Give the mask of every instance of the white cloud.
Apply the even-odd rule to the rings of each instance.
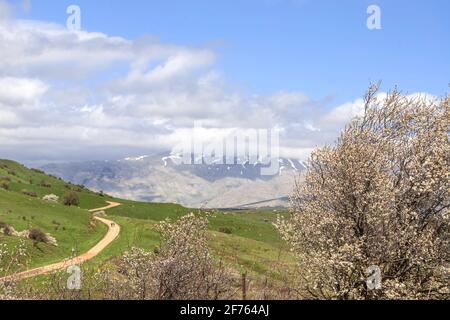
[[[0,104],[10,105],[30,103],[34,103],[38,101],[47,90],[48,88],[43,82],[37,79],[17,78],[9,77],[0,78]]]
[[[43,22],[8,19],[0,23],[0,153],[5,157],[20,159],[70,159],[109,158],[154,150],[169,150],[182,139],[191,133],[195,121],[201,120],[206,130],[204,134],[212,139],[232,128],[281,128],[281,155],[306,157],[314,147],[334,140],[339,129],[353,116],[361,112],[362,100],[356,100],[325,113],[323,106],[300,92],[280,92],[272,95],[256,96],[233,90],[215,66],[216,54],[209,49],[187,47],[164,43],[150,37],[133,40],[109,36],[103,33],[82,31],[78,32],[69,31],[58,25]],[[0,12],[7,11],[6,7],[0,2]]]

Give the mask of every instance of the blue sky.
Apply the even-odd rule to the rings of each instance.
[[[202,47],[212,47],[218,55],[217,67],[234,86],[252,93],[264,94],[285,90],[301,91],[316,99],[332,98],[333,103],[342,103],[360,96],[370,81],[382,80],[386,89],[397,83],[402,90],[410,92],[422,91],[442,96],[448,89],[450,70],[450,21],[448,17],[450,2],[446,0],[416,1],[394,0],[385,1],[373,0],[312,1],[308,0],[234,0],[228,1],[194,0],[190,1],[180,0],[151,1],[145,0],[87,0],[71,1],[40,0],[32,2],[32,10],[24,17],[64,24],[67,17],[65,10],[69,4],[78,4],[82,9],[82,29],[135,39],[145,35],[155,36],[165,42]],[[367,7],[372,4],[380,5],[382,16],[382,30],[370,30],[366,29]]]
[[[345,124],[364,111],[362,96],[370,82],[383,81],[380,96],[395,85],[406,93],[442,97],[449,92],[450,58],[450,23],[448,17],[450,1],[362,0],[190,0],[139,1],[135,0],[0,0],[0,153],[3,157],[26,161],[111,159],[171,150],[185,138],[192,136],[195,123],[201,120],[208,143],[228,134],[230,130],[275,129],[280,132],[280,154],[305,160],[314,148],[334,141]],[[67,7],[74,3],[81,8],[81,32],[66,28]],[[381,30],[368,30],[367,25],[367,7],[377,4],[381,11]]]

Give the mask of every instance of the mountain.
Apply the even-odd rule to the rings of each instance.
[[[178,203],[182,205],[194,208],[203,207],[212,208],[265,207],[287,206],[287,197],[292,190],[295,178],[299,176],[306,167],[305,163],[294,159],[280,158],[278,174],[271,176],[261,176],[260,171],[263,166],[259,162],[251,163],[244,161],[240,164],[214,164],[210,165],[203,163],[194,165],[186,164],[180,164],[180,156],[167,154],[133,157],[112,161],[97,161],[51,164],[40,167],[46,172],[71,182],[84,185],[93,190],[101,190],[118,197],[142,201]],[[235,159],[234,163],[241,163],[240,159]]]

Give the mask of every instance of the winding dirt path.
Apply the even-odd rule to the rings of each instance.
[[[101,241],[99,242],[87,252],[77,257],[65,260],[61,262],[37,268],[11,275],[0,279],[0,282],[21,280],[41,275],[50,273],[54,271],[64,269],[70,266],[80,264],[93,258],[101,252],[112,242],[117,238],[120,232],[120,226],[114,222],[104,218],[94,216],[94,218],[108,226],[108,231]],[[109,205],[104,207],[88,210],[93,213],[110,209],[121,205],[120,203],[107,201]]]

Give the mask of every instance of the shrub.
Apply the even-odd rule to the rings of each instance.
[[[448,141],[448,128],[450,124],[449,100],[431,101],[404,96],[396,91],[390,93],[382,103],[374,97],[378,88],[372,87],[365,96],[365,113],[345,128],[335,146],[322,148],[312,153],[308,170],[304,182],[298,183],[291,198],[293,207],[291,219],[278,221],[278,229],[297,255],[303,283],[300,288],[305,296],[311,298],[346,299],[408,298],[413,299],[436,299],[449,297],[450,225],[448,209],[450,205],[449,188],[450,145]],[[378,269],[381,273],[381,289],[375,290],[367,284],[369,274]]]
[[[0,188],[1,188],[5,190],[9,190],[10,188],[10,184],[8,182],[4,181],[0,181]]]
[[[64,205],[69,206],[78,206],[80,202],[79,199],[78,195],[74,192],[70,191],[65,194],[63,200]]]
[[[5,223],[0,221],[0,231],[2,231],[4,235],[10,236],[13,235],[14,231],[14,229],[9,225]]]
[[[44,201],[53,203],[57,203],[59,201],[59,197],[53,194],[48,194],[50,195],[45,195],[43,198]]]
[[[51,188],[52,187],[51,184],[48,183],[44,180],[42,180],[39,184],[39,186],[47,188]]]
[[[32,191],[24,190],[22,190],[22,194],[32,197],[37,197],[37,196],[36,192]]]
[[[161,235],[162,244],[157,253],[146,251],[142,249],[134,248],[130,251],[125,253],[119,265],[119,273],[121,277],[104,272],[99,275],[107,282],[113,282],[107,288],[111,288],[107,295],[115,298],[172,300],[181,299],[191,300],[196,299],[223,299],[230,298],[234,293],[233,287],[234,279],[230,272],[220,263],[213,260],[209,253],[207,242],[207,219],[190,214],[175,222],[166,221],[159,224],[158,229]]]
[[[29,231],[28,238],[34,241],[38,242],[47,243],[48,239],[47,240],[47,236],[45,233],[38,229],[32,229],[30,230]]]
[[[232,229],[228,227],[220,227],[218,231],[225,234],[232,234]]]

